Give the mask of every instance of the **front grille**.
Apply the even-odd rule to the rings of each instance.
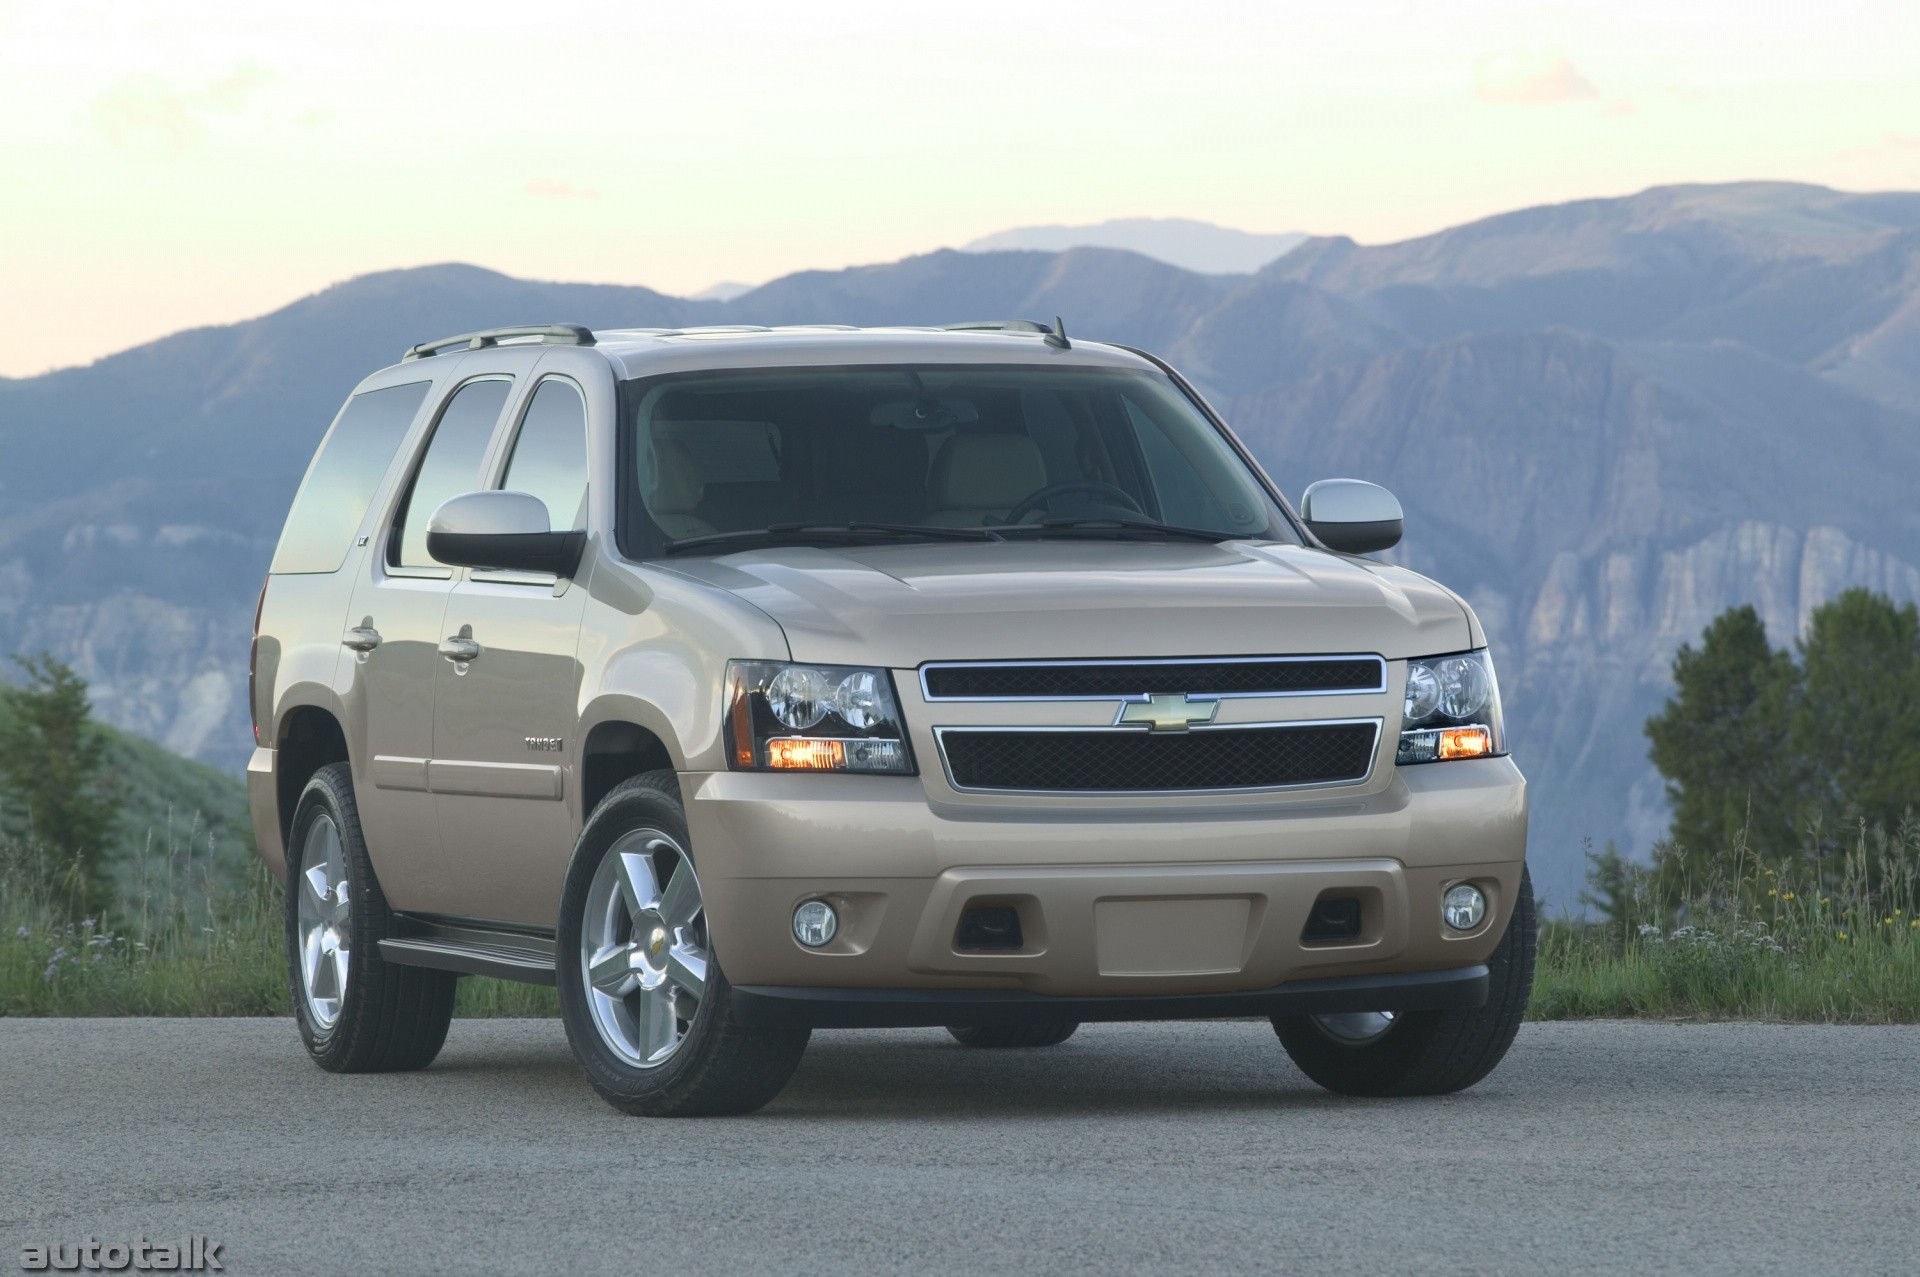
[[[1050,663],[929,664],[922,671],[924,692],[929,700],[964,699],[1041,699],[1131,697],[1161,693],[1183,693],[1196,696],[1368,692],[1384,691],[1384,661],[1374,656]]]
[[[1354,782],[1369,775],[1378,729],[1376,721],[1362,721],[1156,733],[1118,729],[1042,731],[1011,729],[945,729],[939,734],[953,783],[960,789],[1059,792],[1153,792],[1252,789]]]

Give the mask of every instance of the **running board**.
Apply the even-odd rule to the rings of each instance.
[[[396,935],[379,941],[381,956],[394,963],[550,986],[556,985],[554,940],[550,931],[511,924],[395,913],[392,918]]]

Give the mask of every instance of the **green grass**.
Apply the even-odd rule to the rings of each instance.
[[[1753,854],[1741,838],[1725,855],[1710,858],[1697,881],[1672,882],[1671,865],[1627,866],[1616,896],[1617,918],[1605,924],[1550,923],[1543,929],[1532,1015],[1544,1019],[1614,1016],[1729,1018],[1837,1023],[1920,1023],[1920,823],[1892,833],[1862,829],[1851,847],[1833,853],[1768,859]]]
[[[1909,836],[1862,840],[1843,865],[1823,874],[1761,863],[1740,851],[1678,910],[1652,901],[1653,873],[1635,879],[1628,917],[1612,924],[1552,921],[1543,928],[1531,1014],[1534,1019],[1625,1017],[1745,1019],[1845,1023],[1920,1023],[1920,914],[1916,914],[1920,829]],[[122,875],[122,904],[115,917],[71,920],[55,916],[42,894],[20,879],[18,850],[0,841],[0,1016],[285,1015],[289,1012],[279,887],[256,860],[237,870],[203,824],[189,819],[187,841],[159,834],[144,840]],[[456,1013],[472,1017],[553,1016],[558,1006],[552,989],[472,977],[462,980]]]
[[[117,916],[74,920],[55,915],[44,894],[17,872],[26,860],[0,841],[0,1016],[279,1016],[291,1012],[284,951],[281,889],[257,860],[237,872],[199,821],[184,822],[201,836],[189,841],[147,839],[120,878],[126,884]],[[553,990],[478,977],[461,981],[456,1014],[475,1017],[553,1016],[558,1012]]]
[[[1768,1020],[1831,1023],[1920,1023],[1920,933],[1906,916],[1862,924],[1837,918],[1832,928],[1767,927],[1754,920],[1721,915],[1659,935],[1639,936],[1621,945],[1594,928],[1552,923],[1543,929],[1531,1018],[1637,1017]]]

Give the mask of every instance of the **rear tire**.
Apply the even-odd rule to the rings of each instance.
[[[432,1063],[445,1041],[453,1012],[457,977],[450,973],[390,963],[381,956],[377,942],[391,934],[391,914],[366,851],[347,763],[320,768],[307,784],[296,807],[288,841],[285,919],[289,977],[295,1017],[308,1053],[324,1070],[346,1073],[418,1070]]]
[[[634,1115],[668,1117],[735,1115],[755,1111],[776,1097],[794,1075],[809,1040],[809,1030],[746,1028],[731,1019],[731,990],[707,934],[703,903],[675,774],[661,770],[632,778],[610,790],[584,827],[568,868],[557,929],[556,966],[562,1018],[573,1053],[601,1097],[618,1109]]]
[[[1442,1095],[1462,1090],[1480,1081],[1498,1065],[1515,1039],[1530,997],[1536,950],[1536,916],[1530,877],[1524,868],[1518,895],[1508,927],[1488,963],[1491,984],[1486,1005],[1472,1010],[1403,1012],[1369,1035],[1362,1035],[1364,1016],[1276,1016],[1271,1020],[1280,1041],[1296,1065],[1320,1086],[1340,1094],[1369,1097]]]
[[[961,1045],[973,1048],[1001,1049],[1046,1047],[1060,1044],[1074,1035],[1080,1025],[1078,1021],[1049,1017],[1037,1017],[1017,1022],[964,1026],[948,1026],[947,1031]]]

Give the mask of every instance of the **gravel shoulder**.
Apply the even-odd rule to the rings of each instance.
[[[24,1243],[204,1234],[223,1243],[233,1273],[1122,1272],[1920,1272],[1920,1028],[1601,1022],[1529,1024],[1496,1074],[1469,1093],[1437,1100],[1352,1101],[1321,1093],[1293,1069],[1264,1022],[1088,1026],[1062,1047],[1002,1053],[963,1050],[939,1031],[819,1032],[794,1085],[753,1118],[672,1122],[625,1118],[599,1102],[573,1064],[557,1021],[457,1021],[440,1062],[420,1075],[336,1078],[310,1066],[285,1020],[0,1020],[0,1272],[15,1270]]]

